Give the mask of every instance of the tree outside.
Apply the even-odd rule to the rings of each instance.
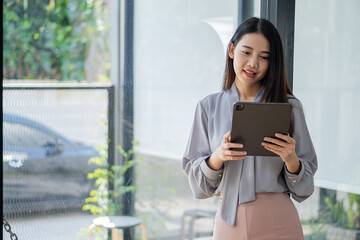
[[[108,20],[109,0],[3,0],[3,80],[49,80],[86,82],[103,81],[108,81],[110,68],[109,45],[109,27]]]

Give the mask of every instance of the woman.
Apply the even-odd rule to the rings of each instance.
[[[311,195],[314,189],[313,177],[317,168],[317,157],[306,124],[301,103],[292,93],[287,82],[281,39],[275,27],[267,20],[253,17],[245,21],[238,27],[228,45],[227,58],[223,84],[223,91],[208,96],[201,100],[196,107],[195,118],[186,150],[183,159],[182,166],[189,179],[190,186],[196,198],[207,198],[220,195],[219,207],[215,218],[214,233],[214,240],[235,239],[303,239],[302,228],[297,211],[289,196],[299,202],[303,201]],[[292,113],[291,126],[288,135],[276,134],[282,141],[275,138],[264,138],[263,147],[279,156],[277,157],[247,156],[245,151],[241,151],[242,144],[229,142],[230,135],[233,103],[238,102],[288,102],[292,104]],[[241,149],[235,152],[232,148]]]

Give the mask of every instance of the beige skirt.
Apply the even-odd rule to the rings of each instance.
[[[255,201],[245,203],[238,205],[235,226],[233,227],[229,225],[221,219],[221,205],[222,201],[220,200],[215,220],[213,240],[273,240],[278,239],[297,240],[304,239],[302,228],[297,210],[289,197],[286,193],[257,193]]]

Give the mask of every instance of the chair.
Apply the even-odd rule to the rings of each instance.
[[[105,228],[112,231],[112,239],[114,240],[123,239],[123,235],[119,238],[118,239],[117,229],[127,229],[135,227],[140,227],[142,231],[142,240],[146,240],[146,231],[145,227],[141,224],[141,220],[137,218],[128,216],[108,216],[104,217],[99,217],[94,219],[89,229],[90,230],[89,235],[89,240],[92,240],[93,230],[96,228]]]
[[[211,211],[196,209],[190,209],[185,211],[184,211],[182,219],[181,238],[183,240],[185,240],[185,223],[186,217],[190,217],[189,225],[189,229],[188,234],[190,240],[193,240],[195,236],[194,228],[194,224],[197,219],[204,218],[209,218],[214,219],[216,212],[217,211]]]

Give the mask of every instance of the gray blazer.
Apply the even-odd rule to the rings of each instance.
[[[296,153],[301,163],[301,170],[299,174],[292,174],[287,171],[284,163],[280,157],[246,156],[245,159],[237,161],[225,161],[223,168],[217,171],[211,169],[207,164],[205,160],[220,146],[223,136],[231,130],[232,112],[233,104],[239,100],[239,96],[234,83],[231,89],[207,96],[198,103],[196,108],[194,121],[182,162],[182,168],[188,176],[190,186],[193,193],[196,198],[208,198],[214,196],[218,196],[222,191],[223,195],[221,214],[222,219],[230,225],[234,227],[235,223],[237,205],[247,202],[255,200],[255,193],[264,192],[287,192],[291,193],[292,198],[299,202],[308,198],[314,192],[314,182],[313,177],[317,169],[317,158],[309,133],[306,123],[301,102],[295,98],[290,98],[289,101],[292,105],[292,119],[294,126],[294,132],[292,137],[296,140]],[[259,102],[264,92],[263,86],[256,95],[254,102]]]

